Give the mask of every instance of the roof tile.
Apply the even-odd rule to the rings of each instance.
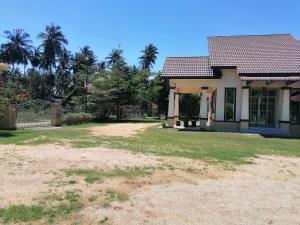
[[[251,35],[229,36],[216,36],[208,38],[209,54],[210,66],[236,66],[239,73],[300,73],[300,42],[294,38],[289,34],[279,34],[277,35]]]
[[[208,57],[206,56],[200,56],[198,57],[169,57],[166,59],[164,67],[162,72],[162,76],[167,77],[213,77],[213,74],[212,69],[210,69]]]

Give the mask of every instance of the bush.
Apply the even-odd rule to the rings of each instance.
[[[63,124],[70,125],[80,124],[84,123],[91,122],[93,118],[91,114],[87,113],[69,113],[65,115],[64,114],[63,120]]]

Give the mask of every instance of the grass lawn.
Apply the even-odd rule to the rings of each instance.
[[[86,128],[93,126],[106,125],[104,124],[86,124],[84,125],[65,127],[60,129],[40,130],[34,130],[30,129],[14,131],[0,131],[0,144],[36,144],[53,143],[64,144],[64,140],[68,140],[73,147],[80,148],[103,146],[129,150],[131,151],[166,156],[177,156],[198,159],[203,159],[212,161],[229,162],[240,164],[248,163],[247,158],[259,155],[271,155],[269,154],[300,157],[300,139],[268,138],[257,135],[250,135],[230,133],[208,132],[181,132],[171,129],[158,129],[157,126],[149,128],[144,132],[134,137],[127,138],[119,137],[92,136]]]

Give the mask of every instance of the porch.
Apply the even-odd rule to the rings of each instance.
[[[189,82],[186,80],[172,80],[169,96],[168,126],[181,129],[196,130],[219,131],[224,131],[250,133],[255,133],[281,135],[290,135],[290,88],[285,81],[276,81],[272,82],[260,81],[247,82],[242,80],[239,85],[231,86],[228,88],[217,80],[212,81],[204,80],[200,80]],[[181,94],[197,94],[199,97],[199,116],[196,118],[185,118],[181,117],[179,99]],[[191,122],[187,125],[183,126],[184,120]],[[179,119],[182,121],[180,127],[178,123]],[[198,85],[201,87],[194,87]]]

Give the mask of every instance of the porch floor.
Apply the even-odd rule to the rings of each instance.
[[[248,129],[239,130],[241,131],[236,133],[254,134],[257,134],[269,136],[290,136],[290,133],[287,131],[282,130],[278,128],[274,128],[256,127],[252,127]],[[193,127],[189,126],[190,127],[178,126],[174,126],[174,129],[176,129],[179,131],[206,131],[204,132],[210,131],[214,131],[213,128],[210,130],[208,129],[204,130],[200,128],[200,126]],[[226,131],[222,131],[222,132],[226,132]],[[232,132],[230,131],[228,131],[228,132]]]
[[[280,136],[290,136],[290,133],[287,131],[282,130],[278,128],[274,128],[256,127],[249,127],[251,128],[241,130],[240,132],[242,133],[257,134],[265,135]]]

